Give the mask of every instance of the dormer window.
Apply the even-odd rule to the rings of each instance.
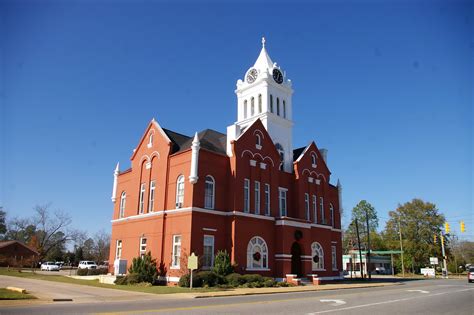
[[[248,118],[247,117],[247,100],[244,100],[244,119]]]
[[[261,141],[261,136],[258,134],[256,134],[256,148],[260,150],[262,148]]]
[[[315,153],[313,153],[311,154],[312,166],[314,168],[316,168],[317,162],[316,164],[317,158]]]
[[[255,97],[251,97],[251,117],[253,117],[255,113],[254,98]]]
[[[262,96],[260,93],[258,96],[258,113],[260,114],[262,111]]]

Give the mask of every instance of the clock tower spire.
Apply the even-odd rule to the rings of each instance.
[[[286,78],[286,73],[275,63],[271,59],[266,49],[266,41],[264,37],[262,39],[262,47],[259,55],[253,66],[248,69],[244,76],[244,80],[240,79],[237,82],[237,87],[235,91],[237,98],[237,120],[233,125],[228,127],[228,134],[227,139],[228,143],[227,150],[228,155],[231,155],[230,148],[230,141],[235,139],[250,125],[257,119],[261,120],[267,131],[270,135],[280,154],[282,160],[280,168],[288,172],[292,172],[293,159],[292,136],[292,97],[293,91],[291,81]]]

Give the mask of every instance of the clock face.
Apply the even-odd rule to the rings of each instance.
[[[253,69],[250,69],[247,75],[246,79],[249,84],[254,83],[258,76],[258,72],[255,68],[251,68]]]
[[[283,81],[283,76],[280,70],[276,68],[274,68],[273,71],[273,79],[274,79],[276,83],[281,84]]]

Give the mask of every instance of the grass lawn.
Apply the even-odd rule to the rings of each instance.
[[[170,286],[150,286],[152,287],[125,285],[117,285],[103,284],[96,280],[79,280],[59,275],[44,275],[28,271],[20,272],[16,270],[4,268],[0,268],[0,275],[11,276],[58,282],[92,286],[97,287],[115,289],[130,291],[159,294],[182,293],[187,293],[219,291],[221,289],[215,288],[197,288],[193,289]]]
[[[11,300],[30,299],[35,299],[37,298],[29,294],[25,294],[18,292],[12,291],[5,288],[0,288],[0,300]]]

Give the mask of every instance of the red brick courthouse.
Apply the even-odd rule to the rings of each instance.
[[[318,148],[313,141],[304,147],[292,149],[292,83],[280,67],[270,59],[263,40],[262,49],[254,65],[245,73],[244,80],[237,80],[237,121],[227,128],[226,134],[208,129],[189,136],[163,128],[154,119],[148,124],[131,157],[131,168],[121,171],[118,164],[114,174],[112,234],[110,261],[118,259],[126,260],[129,267],[133,258],[148,252],[162,264],[168,281],[175,282],[186,272],[187,258],[192,251],[200,257],[200,267],[204,269],[211,267],[217,251],[226,249],[240,273],[256,273],[281,279],[290,274],[306,277],[316,273],[321,280],[332,280],[341,278],[342,264],[341,235],[341,184],[332,185],[326,157],[328,151]]]

